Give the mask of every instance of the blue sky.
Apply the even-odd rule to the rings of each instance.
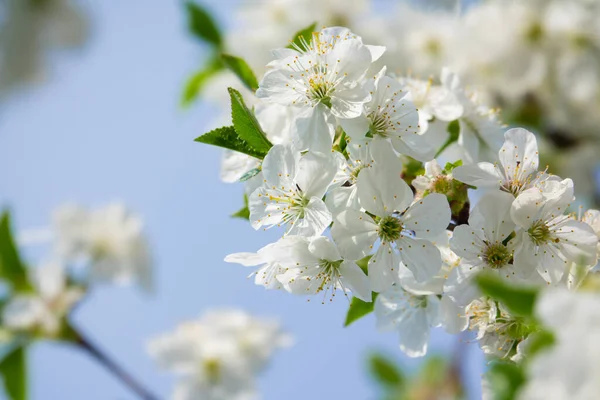
[[[93,36],[83,50],[53,57],[49,79],[45,84],[15,96],[0,108],[0,203],[13,209],[17,226],[22,229],[47,225],[52,209],[68,201],[94,206],[121,199],[144,217],[154,250],[156,291],[151,297],[134,288],[108,287],[97,288],[73,316],[76,325],[162,399],[169,394],[175,379],[157,368],[145,352],[145,341],[206,310],[222,307],[242,308],[258,315],[278,317],[296,338],[297,346],[279,353],[258,384],[265,400],[320,398],[376,399],[376,391],[366,373],[364,361],[370,350],[382,351],[413,367],[419,362],[401,357],[395,334],[378,334],[371,316],[344,330],[342,324],[348,303],[342,298],[326,306],[284,293],[267,292],[246,279],[249,270],[222,261],[225,255],[239,251],[254,251],[280,236],[277,231],[255,232],[246,222],[227,217],[241,206],[242,186],[221,183],[218,178],[220,150],[192,142],[194,137],[204,133],[211,111],[200,103],[185,112],[177,106],[183,82],[198,65],[203,55],[200,46],[186,34],[184,12],[179,2],[152,2],[133,0],[122,2],[89,2]],[[135,399],[134,395],[86,355],[62,344],[39,343],[30,352],[31,399]],[[434,352],[450,348],[459,340],[436,331],[432,340]],[[482,364],[475,344],[469,346],[473,366]],[[227,1],[214,9],[220,10],[233,4]],[[476,367],[473,380],[480,379]]]

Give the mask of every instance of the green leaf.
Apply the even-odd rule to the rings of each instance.
[[[459,136],[460,130],[460,125],[459,120],[450,121],[447,127],[447,131],[449,134],[449,136],[447,140],[436,154],[435,157],[436,158],[448,147],[453,143],[457,141]]]
[[[347,313],[346,319],[344,325],[346,327],[359,319],[372,312],[374,308],[374,305],[377,293],[372,292],[372,302],[366,302],[358,298],[353,297]]]
[[[372,256],[373,255],[369,255],[357,261],[356,262],[356,263],[368,276],[368,263]]]
[[[0,363],[0,374],[2,375],[6,392],[8,396],[11,400],[23,400],[27,399],[27,395],[26,356],[25,347],[21,345],[17,347],[5,356]]]
[[[226,54],[222,54],[221,57],[224,65],[235,74],[246,87],[253,92],[257,90],[259,86],[258,81],[255,75],[247,63],[241,58]]]
[[[230,127],[224,127],[213,130],[195,139],[196,142],[208,144],[228,149],[249,155],[261,159],[265,156],[263,153],[257,151],[245,141],[239,137],[236,131],[233,127],[229,126]]]
[[[294,35],[287,48],[292,49],[299,49],[306,50],[305,44],[310,44],[312,39],[312,35],[316,28],[317,22],[314,23],[299,31]]]
[[[272,145],[261,128],[253,113],[247,108],[241,95],[238,91],[232,88],[227,88],[230,94],[232,111],[232,118],[234,127],[240,139],[241,139],[247,143],[261,155],[261,159],[267,154]]]
[[[7,280],[15,291],[31,291],[31,286],[28,280],[27,270],[20,257],[12,234],[10,215],[7,211],[4,211],[0,219],[0,277]]]
[[[495,400],[511,400],[515,399],[517,391],[525,381],[525,376],[521,367],[514,363],[502,362],[494,362],[486,374],[493,391]]]
[[[555,336],[550,332],[542,330],[542,331],[535,332],[529,335],[528,339],[529,343],[527,350],[527,356],[530,357],[551,346],[555,344]]]
[[[369,359],[369,370],[372,377],[378,382],[385,386],[396,387],[404,386],[405,378],[401,370],[392,362],[386,357],[376,354],[372,354]]]
[[[188,1],[186,4],[188,20],[188,28],[193,34],[202,40],[210,44],[218,49],[222,48],[222,36],[217,24],[209,12],[204,8],[198,4]]]
[[[235,213],[231,215],[231,217],[244,219],[249,221],[250,213],[248,206],[248,196],[244,194],[244,207]]]
[[[444,173],[442,174],[448,174],[452,172],[455,168],[463,165],[463,164],[462,160],[459,159],[453,163],[447,162],[442,172]]]
[[[185,84],[181,100],[181,106],[186,107],[196,100],[204,87],[217,73],[223,69],[223,65],[221,61],[217,59],[213,59],[209,64],[189,77]]]
[[[529,318],[533,318],[533,311],[535,302],[537,295],[537,290],[533,288],[510,285],[505,282],[499,277],[492,274],[481,273],[475,277],[476,282],[483,293],[500,302],[505,305],[508,310],[515,316],[520,316]]]

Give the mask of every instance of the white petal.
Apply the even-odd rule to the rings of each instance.
[[[329,240],[329,238],[322,236],[311,238],[308,248],[311,254],[321,260],[337,261],[343,259],[339,253],[335,244]]]
[[[443,296],[440,305],[440,310],[443,328],[450,334],[457,334],[465,330],[468,326],[468,319],[466,315],[464,307],[460,307],[456,304],[447,296]]]
[[[466,307],[468,305],[474,300],[480,296],[480,292],[474,281],[474,277],[483,269],[467,264],[462,264],[451,271],[444,286],[445,295],[452,299],[458,306]]]
[[[371,287],[369,279],[358,265],[352,261],[344,261],[340,266],[340,273],[343,285],[351,290],[354,296],[366,302],[372,302],[372,296]]]
[[[482,249],[485,248],[484,238],[481,230],[477,231],[468,225],[461,225],[456,227],[450,240],[450,247],[457,255],[465,260],[472,261],[478,261],[479,257],[482,253]]]
[[[431,144],[426,135],[421,135],[417,133],[406,133],[404,135],[392,138],[392,144],[395,150],[401,154],[407,155],[423,162],[432,160],[435,156],[437,149]]]
[[[385,244],[381,244],[377,251],[369,261],[368,266],[368,275],[371,285],[371,289],[375,292],[380,292],[388,290],[397,279],[398,271],[400,264],[400,259],[395,249],[394,249],[387,243]]]
[[[561,251],[567,259],[581,265],[591,265],[596,263],[597,253],[598,238],[593,230],[588,224],[574,220],[568,220],[563,223],[555,233],[559,241]]]
[[[256,253],[241,252],[239,253],[234,253],[226,256],[224,260],[226,262],[232,263],[236,263],[240,264],[244,266],[257,266],[262,264],[265,262],[262,256]]]
[[[325,204],[320,198],[312,197],[307,206],[304,207],[304,218],[298,219],[293,223],[288,224],[288,229],[286,234],[290,235],[311,236],[317,236],[322,234],[332,222],[332,216]]]
[[[346,187],[339,187],[335,188],[328,193],[325,202],[328,208],[334,217],[338,215],[346,209],[353,209],[359,212],[360,207],[356,185]]]
[[[486,162],[481,162],[475,165],[466,165],[455,168],[452,173],[455,180],[480,188],[484,188],[499,187],[503,184],[504,180],[497,169],[493,164]]]
[[[390,214],[395,211],[403,211],[409,206],[413,196],[410,187],[404,182],[400,176],[400,171],[395,172],[383,167],[374,167],[360,171],[357,182],[359,200],[362,207],[368,211],[378,216],[385,216]]]
[[[362,212],[354,210],[346,210],[338,215],[331,230],[332,236],[344,258],[352,260],[357,260],[367,255],[371,250],[373,245],[377,239],[377,231],[378,227],[368,215]]]
[[[511,207],[511,216],[514,222],[519,226],[526,229],[535,221],[540,213],[545,202],[545,199],[538,188],[531,188],[521,193],[514,201]]]
[[[305,196],[322,198],[328,189],[332,184],[334,178],[338,171],[339,167],[336,159],[330,151],[327,153],[321,153],[310,151],[300,159],[298,166],[298,172],[296,178],[296,182],[303,192]]]
[[[341,126],[349,137],[356,140],[364,139],[366,134],[369,130],[370,124],[369,119],[363,114],[357,117],[349,119],[340,118],[338,121]]]
[[[398,328],[400,336],[400,348],[408,357],[420,357],[426,355],[429,340],[430,328],[427,314],[424,309],[418,308],[409,313],[406,318],[402,319],[398,324]]]
[[[250,221],[253,228],[258,229],[263,226],[270,226],[279,224],[283,220],[282,210],[282,205],[274,201],[269,200],[270,193],[277,197],[281,193],[270,191],[261,187],[254,191],[250,196],[248,200],[248,205],[250,212]]]
[[[469,224],[474,230],[483,229],[486,237],[489,242],[500,243],[515,229],[515,224],[512,222],[510,214],[512,204],[514,200],[514,196],[506,192],[494,191],[484,195],[474,208],[469,218]]]
[[[404,228],[410,230],[414,231],[417,237],[431,238],[445,232],[450,222],[451,216],[450,208],[446,196],[436,193],[432,193],[412,205],[402,217],[404,224]]]
[[[405,238],[397,241],[397,245],[400,251],[401,259],[402,263],[412,272],[417,281],[426,281],[431,279],[439,273],[442,265],[441,255],[439,249],[428,240],[420,239],[413,239]]]
[[[510,176],[515,176],[515,172],[517,168],[519,169],[518,176],[526,177],[538,171],[539,159],[536,139],[534,134],[522,128],[515,128],[507,131],[504,136],[506,141],[499,152],[499,158],[501,163]]]
[[[297,166],[300,156],[299,152],[295,151],[290,146],[275,145],[268,152],[264,159],[262,169],[263,175],[269,186],[274,186],[283,191],[296,190],[294,182],[297,171]]]
[[[309,108],[295,119],[293,139],[295,147],[300,150],[309,150],[322,152],[326,152],[330,151],[332,146],[335,132],[335,120],[331,115],[326,106],[319,104],[317,106]]]

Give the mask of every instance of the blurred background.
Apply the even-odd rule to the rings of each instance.
[[[208,59],[209,49],[190,36],[183,2],[150,2],[138,0],[123,2],[36,0],[46,11],[29,15],[19,7],[25,0],[5,0],[0,11],[4,26],[0,79],[0,205],[12,209],[17,230],[48,226],[53,208],[70,201],[95,206],[119,199],[143,216],[152,244],[155,262],[153,295],[126,288],[107,287],[96,290],[74,314],[75,324],[109,354],[161,398],[167,397],[176,378],[159,370],[144,350],[147,340],[209,309],[235,307],[262,316],[277,317],[296,340],[296,346],[280,352],[259,382],[264,400],[322,398],[377,399],[380,394],[367,373],[366,361],[371,351],[379,351],[413,371],[424,361],[407,359],[399,350],[395,333],[377,334],[371,315],[346,329],[342,327],[348,304],[344,298],[326,306],[284,293],[268,292],[245,279],[249,272],[240,266],[222,262],[225,255],[240,251],[254,251],[279,237],[278,231],[255,232],[245,221],[228,217],[241,206],[243,186],[223,184],[219,178],[220,150],[192,142],[194,138],[215,126],[214,116],[223,110],[201,99],[185,110],[179,104],[187,77]],[[64,345],[45,342],[34,345],[29,357],[31,399],[134,399],[134,395],[87,355]],[[430,354],[452,354],[459,348],[466,358],[469,398],[480,398],[478,379],[484,363],[477,345],[460,344],[459,339],[434,329]],[[206,1],[206,5],[225,28],[235,28],[238,21],[232,9],[239,7],[238,1]],[[29,247],[26,254],[35,259],[40,249]],[[384,9],[394,1],[375,2]],[[244,46],[244,39],[239,37],[237,45]]]

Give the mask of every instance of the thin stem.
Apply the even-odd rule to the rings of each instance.
[[[76,335],[75,343],[101,364],[123,383],[139,396],[142,400],[157,400],[159,399],[138,382],[112,359],[78,331],[73,328],[73,330]]]

